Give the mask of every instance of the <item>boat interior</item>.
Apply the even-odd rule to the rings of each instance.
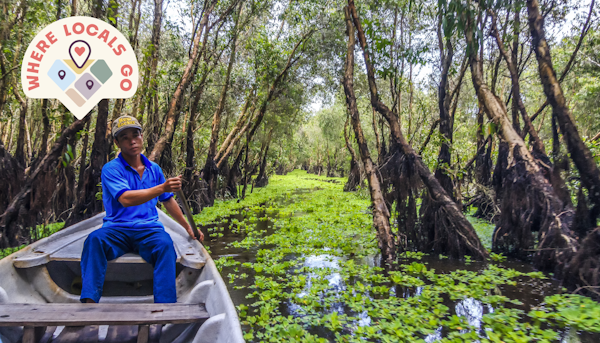
[[[8,270],[14,282],[0,281],[0,303],[79,303],[81,288],[80,258],[85,239],[92,231],[101,227],[103,217],[99,215],[64,230],[48,238],[35,243],[9,257],[10,261],[0,263],[0,273]],[[178,303],[204,303],[211,317],[201,326],[197,324],[167,324],[163,326],[151,326],[150,341],[165,343],[170,342],[202,342],[231,341],[227,337],[242,338],[237,315],[226,289],[213,261],[200,243],[191,239],[182,227],[160,210],[159,217],[173,240],[177,256],[176,270],[177,276],[176,282]],[[135,253],[128,253],[108,263],[101,303],[153,303],[153,267]],[[97,326],[77,328],[79,334],[73,334],[73,328],[48,327],[44,343],[62,343],[71,342],[70,337],[97,336],[99,342],[136,342],[137,326],[122,326],[109,327]],[[20,342],[24,330],[7,327],[0,327],[0,343],[15,343]],[[239,333],[228,334],[224,328],[234,318]]]

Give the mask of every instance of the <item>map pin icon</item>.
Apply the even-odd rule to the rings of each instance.
[[[69,52],[71,59],[77,67],[81,69],[85,64],[89,58],[91,53],[91,49],[89,44],[85,41],[81,40],[77,40],[70,45]]]
[[[59,70],[58,73],[59,78],[62,80],[65,78],[66,74],[64,70]]]
[[[91,90],[93,88],[94,84],[95,83],[91,80],[87,80],[89,81],[86,81],[86,85],[89,90]]]

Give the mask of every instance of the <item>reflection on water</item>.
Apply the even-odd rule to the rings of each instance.
[[[338,293],[342,292],[346,290],[346,286],[340,274],[340,273],[334,271],[340,269],[339,265],[340,257],[326,254],[314,256],[313,255],[305,257],[303,266],[313,269],[328,269],[330,272],[323,277],[328,281],[328,287],[327,292]],[[309,293],[315,279],[319,278],[319,274],[316,272],[309,272],[307,275],[306,287],[297,295],[300,299],[304,297]],[[290,300],[288,303],[289,312],[296,315],[302,307]],[[345,312],[342,302],[331,304],[331,308],[330,313],[335,311],[341,314]]]
[[[442,339],[442,327],[440,326],[435,332],[435,333],[428,335],[425,339],[425,340],[427,343],[431,343]]]
[[[482,328],[481,327],[482,316],[488,313],[493,313],[493,308],[489,305],[484,305],[479,301],[472,298],[468,298],[458,302],[455,307],[455,311],[457,316],[464,316],[467,320],[470,325],[478,329]]]

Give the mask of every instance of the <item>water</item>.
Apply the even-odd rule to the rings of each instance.
[[[377,267],[381,264],[378,256],[370,256],[359,258],[347,256],[341,257],[328,254],[317,255],[288,255],[284,259],[302,262],[287,272],[306,267],[312,271],[302,273],[307,277],[304,287],[296,297],[300,299],[308,295],[318,277],[315,271],[324,270],[328,273],[325,277],[328,296],[339,297],[339,301],[331,303],[328,308],[320,310],[322,317],[335,312],[357,318],[355,324],[360,327],[369,327],[373,320],[366,311],[356,312],[346,306],[340,295],[347,290],[348,284],[339,272],[340,264],[350,259],[356,264]],[[211,255],[214,260],[229,256],[239,263],[256,262],[257,251],[261,249],[270,249],[268,245],[246,248],[230,247],[230,243],[241,241],[246,237],[245,233],[236,231],[231,224],[232,220],[244,221],[249,209],[242,209],[239,213],[228,217],[226,222],[202,227],[205,234],[216,227],[223,229],[223,237],[209,239],[204,243],[211,249]],[[519,305],[507,304],[502,306],[516,308],[527,312],[541,303],[546,296],[560,293],[560,287],[557,281],[549,279],[541,279],[526,277],[518,277],[516,285],[498,285],[496,292],[509,298],[519,300]],[[449,296],[444,298],[443,304],[449,308],[449,313],[466,318],[467,323],[476,329],[480,336],[485,335],[485,328],[482,321],[483,316],[496,310],[493,306],[469,297],[452,301]],[[253,268],[242,268],[249,277],[242,279],[238,278],[232,283],[228,282],[230,275],[238,276],[241,272],[241,264],[231,266],[223,266],[221,274],[226,283],[234,304],[249,306],[257,300],[247,296],[257,291],[252,287],[255,274]],[[481,272],[487,268],[486,263],[476,262],[467,263],[460,261],[425,255],[421,260],[407,259],[402,264],[409,264],[415,261],[426,265],[428,269],[435,269],[437,274],[447,274],[459,270]],[[561,343],[590,343],[600,341],[600,336],[567,330],[561,333]],[[267,220],[259,220],[254,223],[256,231],[263,231],[263,237],[273,234],[276,213],[269,214],[262,211],[254,214],[259,218],[267,216]],[[281,303],[279,309],[282,316],[304,317],[306,313],[302,305],[290,299]],[[413,297],[421,294],[423,287],[406,287],[390,284],[390,295],[401,298]],[[535,271],[529,264],[510,260],[496,265],[526,273]],[[321,325],[311,325],[307,330],[312,334],[334,340],[334,333]],[[436,331],[425,336],[424,340],[429,343],[439,340],[447,334],[441,325]],[[289,203],[294,199],[285,199],[279,203]],[[243,325],[243,329],[246,333],[251,328]],[[305,193],[309,190],[301,190],[297,194]],[[293,216],[300,216],[304,213],[294,213]],[[352,333],[344,329],[342,333]]]

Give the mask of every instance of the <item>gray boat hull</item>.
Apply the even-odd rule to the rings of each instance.
[[[79,302],[78,290],[81,282],[79,264],[83,242],[89,233],[101,227],[105,213],[101,213],[91,218],[64,229],[51,236],[36,242],[0,261],[0,303],[74,303]],[[211,317],[202,326],[194,325],[163,325],[160,343],[191,342],[197,343],[206,342],[233,343],[244,342],[238,316],[226,286],[209,254],[199,242],[190,238],[185,229],[159,209],[159,219],[173,240],[177,253],[177,294],[179,303],[204,303]],[[152,286],[152,266],[144,262],[138,255],[128,254],[109,263],[103,295],[100,302],[105,303],[153,303]],[[0,343],[17,343],[22,338],[23,328],[0,328]]]

